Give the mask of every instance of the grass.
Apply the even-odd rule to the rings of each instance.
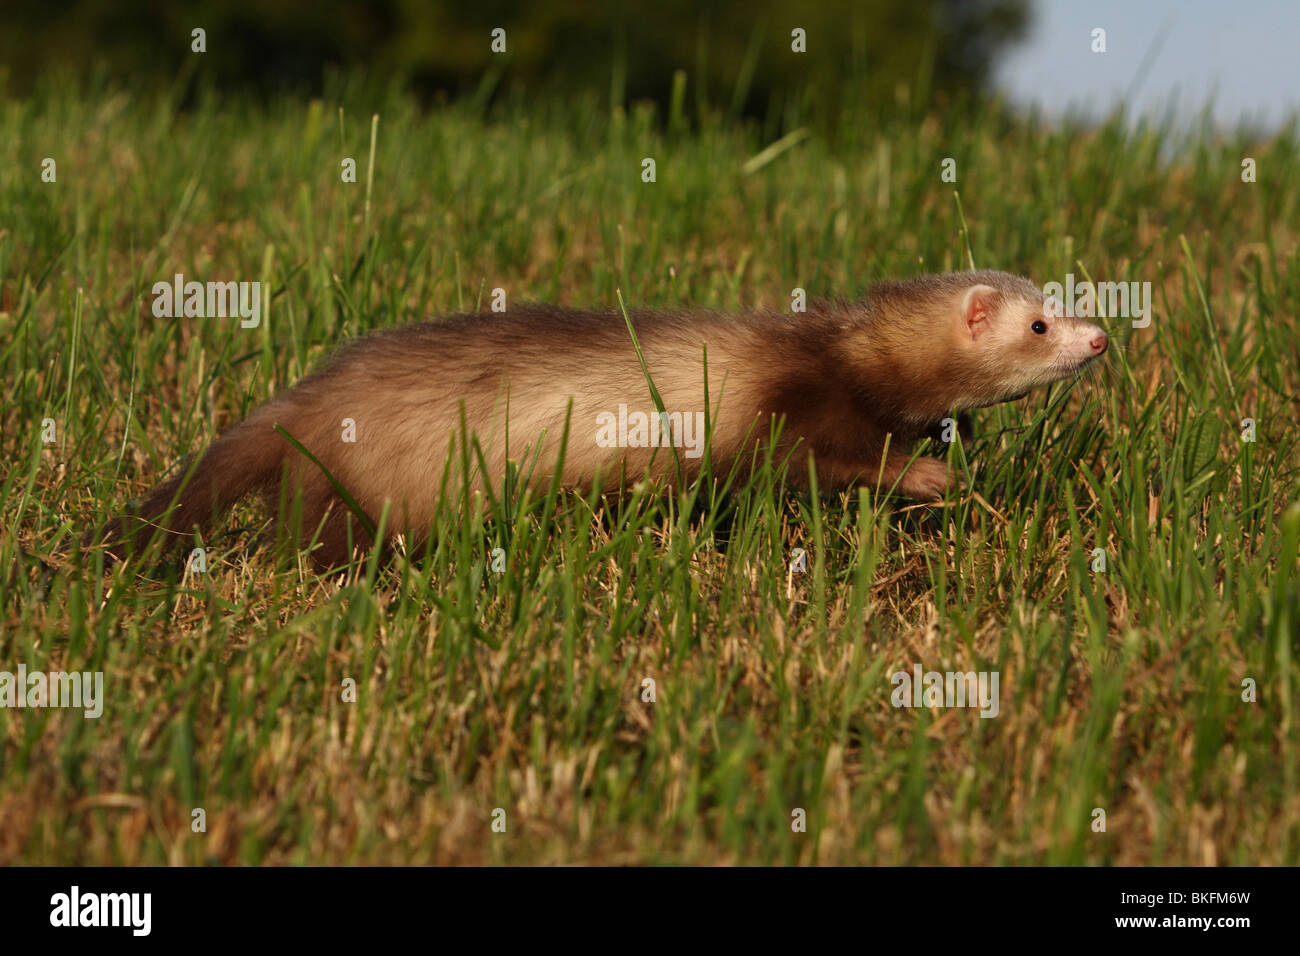
[[[1300,167],[1295,126],[1269,138],[1013,118],[999,109],[895,119],[848,114],[834,137],[800,134],[772,149],[755,128],[724,119],[661,125],[649,107],[611,110],[604,101],[459,103],[424,114],[395,92],[371,99],[340,82],[319,102],[286,98],[263,106],[204,93],[185,111],[168,95],[137,97],[95,83],[54,82],[0,108],[0,588],[0,669],[103,671],[104,716],[59,709],[0,710],[0,863],[593,863],[1294,864],[1300,861],[1297,614]],[[448,502],[431,550],[325,579],[249,546],[262,516],[240,509],[211,541],[206,573],[174,565],[109,571],[76,540],[349,335],[485,304],[497,286],[513,301],[786,309],[796,285],[813,295],[856,296],[872,278],[963,268],[968,260],[1035,278],[1151,281],[1156,311],[1149,329],[1108,321],[1116,346],[1106,375],[977,413],[974,444],[952,451],[968,489],[937,508],[855,494],[802,497],[781,492],[777,468],[763,467],[730,496],[707,489],[614,501],[552,491],[525,505],[507,495],[487,517]],[[200,280],[261,279],[271,301],[257,330],[227,319],[155,319],[150,287],[178,272]],[[923,668],[1000,673],[1001,713],[891,707],[890,673]],[[1258,161],[1259,182],[1240,181],[1244,156]],[[341,158],[356,159],[357,183],[340,182]],[[957,184],[940,181],[943,158],[957,159]],[[45,156],[57,160],[57,183],[40,181]],[[645,156],[657,159],[657,182],[640,181]]]

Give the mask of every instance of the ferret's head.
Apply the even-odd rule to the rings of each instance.
[[[953,405],[986,406],[1019,397],[1034,388],[1072,377],[1108,350],[1108,337],[1100,327],[1078,318],[1051,314],[1060,311],[1047,308],[1044,294],[1028,280],[1000,272],[961,273],[969,278],[964,287],[950,300],[954,308],[950,314],[957,365],[978,370],[974,380],[979,388]]]
[[[893,386],[893,394],[875,387],[871,399],[890,405],[897,420],[934,421],[948,411],[983,407],[1019,398],[1032,389],[1071,377],[1108,350],[1108,337],[1100,327],[1077,318],[1052,315],[1041,290],[1028,280],[1004,272],[981,270],[883,282],[873,286],[869,297],[871,318],[854,339],[854,352],[872,368],[884,370],[880,381]]]

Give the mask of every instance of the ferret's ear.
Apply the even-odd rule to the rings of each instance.
[[[972,340],[977,339],[992,327],[992,319],[999,297],[998,290],[988,285],[978,284],[967,289],[961,302],[960,317],[963,328],[970,336]]]

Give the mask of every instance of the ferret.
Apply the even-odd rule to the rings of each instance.
[[[953,488],[946,465],[933,457],[911,460],[910,444],[937,431],[947,417],[1021,397],[1029,390],[1071,377],[1108,350],[1105,331],[1076,317],[1051,317],[1038,286],[1008,273],[985,270],[877,282],[860,301],[817,304],[804,313],[622,312],[525,305],[505,313],[465,314],[367,335],[344,346],[322,368],[265,403],[214,441],[195,465],[153,489],[134,511],[110,523],[103,536],[112,554],[122,557],[144,530],[187,539],[246,494],[258,492],[274,506],[284,491],[301,503],[300,534],[322,570],[346,563],[351,546],[371,547],[370,532],[388,503],[387,535],[425,538],[444,495],[501,488],[509,460],[537,487],[558,481],[570,489],[607,488],[621,476],[650,477],[671,487],[700,475],[703,422],[708,422],[713,473],[721,473],[768,445],[796,487],[807,487],[810,458],[822,489],[879,488],[922,500],[938,499]],[[346,490],[370,522],[359,521],[321,467]],[[280,426],[311,454],[307,457],[276,428]]]

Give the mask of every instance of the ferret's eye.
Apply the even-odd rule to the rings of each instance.
[[[1036,334],[1045,334],[1048,330],[1048,326],[1043,320],[1039,319],[1032,323],[1031,330]]]

